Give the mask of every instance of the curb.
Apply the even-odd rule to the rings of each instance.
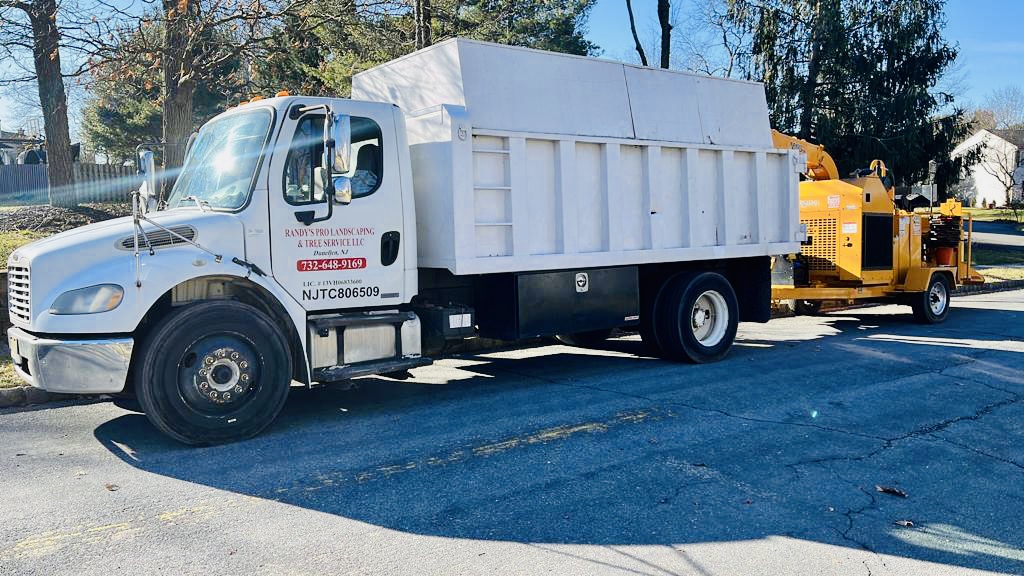
[[[1007,281],[974,285],[964,285],[953,292],[953,295],[965,295],[991,293],[1024,288],[1024,280],[1009,280]]]
[[[9,388],[4,388],[0,389],[0,409],[33,405],[74,398],[83,398],[83,396],[53,393],[26,385]]]

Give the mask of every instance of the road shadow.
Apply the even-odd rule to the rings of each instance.
[[[612,340],[601,351],[545,346],[455,356],[408,382],[379,378],[361,379],[356,389],[294,389],[279,420],[260,437],[230,445],[188,449],[163,437],[139,414],[124,414],[97,427],[95,438],[125,463],[151,473],[415,534],[538,544],[666,545],[749,540],[784,536],[969,568],[1018,571],[1024,566],[1024,533],[1018,528],[1024,501],[1018,489],[1024,457],[996,459],[955,446],[957,426],[983,426],[973,407],[995,405],[982,415],[1019,409],[1006,393],[974,383],[986,379],[1024,392],[1024,354],[984,344],[1007,341],[1003,331],[1024,335],[1024,312],[957,309],[946,325],[923,329],[907,322],[910,313],[889,317],[859,310],[748,327],[728,360],[709,366],[678,365],[652,358],[640,342],[630,337]],[[941,386],[919,375],[974,370],[966,385],[945,376]],[[1002,424],[1001,434],[1020,443],[1024,424]],[[962,348],[964,327],[979,328],[975,347]],[[900,486],[908,499],[877,492],[875,484]],[[889,379],[906,381],[899,386],[880,385]],[[831,421],[812,413],[835,412]]]

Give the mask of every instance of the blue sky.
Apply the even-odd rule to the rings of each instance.
[[[959,45],[960,51],[959,61],[964,79],[965,93],[961,104],[980,105],[988,93],[994,89],[1011,84],[1024,85],[1024,0],[949,0],[946,11],[948,23],[945,34],[948,40]],[[625,0],[598,0],[591,14],[588,37],[603,49],[603,57],[611,59],[632,59],[633,42],[629,31]],[[632,0],[641,36],[647,38],[656,26],[656,0]],[[6,130],[16,127],[23,122],[10,98],[0,95],[0,121]],[[674,0],[687,3],[701,0]]]

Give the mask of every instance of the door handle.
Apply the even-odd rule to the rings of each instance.
[[[381,238],[381,262],[383,266],[388,266],[394,263],[397,259],[399,253],[400,235],[399,231],[390,231],[383,234]]]

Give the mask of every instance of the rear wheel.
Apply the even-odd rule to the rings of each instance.
[[[163,433],[183,443],[196,445],[228,442],[253,436],[269,425],[283,407],[290,385],[292,370],[288,344],[284,336],[268,316],[254,307],[234,301],[210,301],[176,309],[156,326],[143,342],[135,372],[135,385],[140,405],[152,424]]]
[[[949,310],[951,295],[950,283],[945,274],[933,274],[929,282],[927,291],[910,295],[910,302],[915,320],[921,323],[934,324],[943,322],[948,314]]]
[[[719,360],[727,354],[733,343],[738,326],[738,303],[733,289],[727,280],[718,273],[706,272],[697,274],[681,274],[670,280],[658,300],[655,327],[658,342],[666,358],[673,360],[705,363]]]
[[[821,310],[822,302],[818,300],[795,300],[794,305],[794,312],[798,315],[814,316],[819,314]]]
[[[598,347],[608,339],[613,329],[601,329],[590,331],[573,333],[569,334],[559,334],[555,336],[558,341],[566,345],[570,346],[587,348]]]

